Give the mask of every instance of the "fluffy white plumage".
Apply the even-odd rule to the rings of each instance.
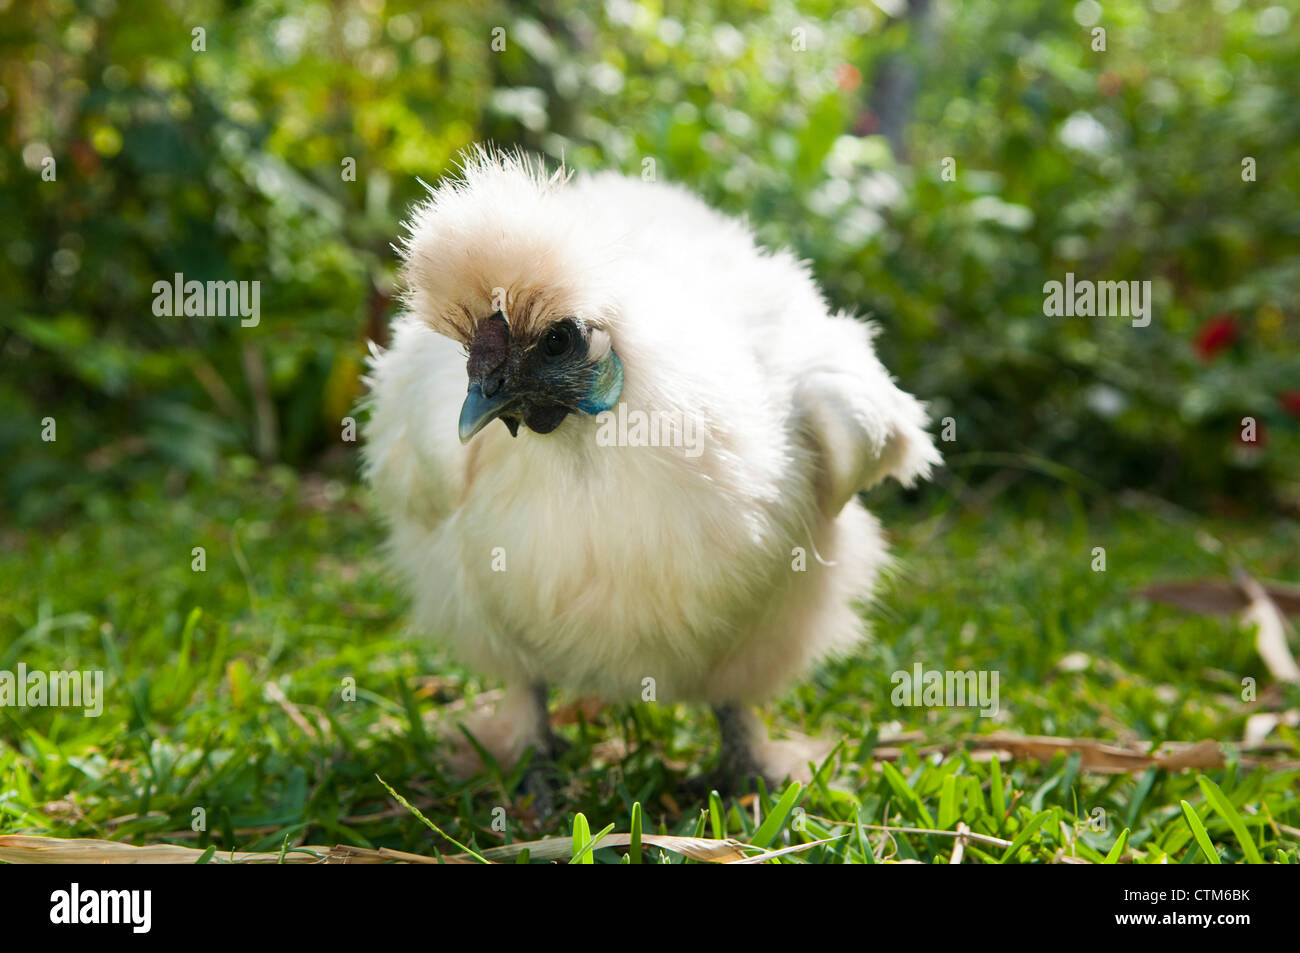
[[[727,704],[760,701],[778,692],[824,655],[852,648],[864,629],[852,602],[867,598],[888,556],[881,529],[855,495],[889,475],[909,484],[939,462],[920,403],[895,385],[873,352],[869,325],[831,312],[804,265],[787,253],[762,251],[745,225],[718,213],[681,188],[610,175],[549,175],[533,160],[477,150],[465,162],[462,177],[442,183],[414,213],[403,251],[408,311],[395,321],[390,347],[373,358],[365,469],[390,530],[393,560],[412,598],[416,627],[442,640],[462,661],[509,686],[496,751],[509,759],[539,735],[524,713],[526,686],[547,682],[612,700],[641,698],[645,678],[654,678],[657,698]],[[579,318],[598,358],[612,347],[622,362],[624,408],[698,423],[699,453],[682,446],[601,446],[597,417],[574,410],[549,434],[492,423],[462,446],[457,421],[467,388],[466,351],[481,323],[501,309],[516,340],[530,340],[559,318]],[[799,547],[807,553],[805,572],[793,569]]]

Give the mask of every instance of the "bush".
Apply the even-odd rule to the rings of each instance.
[[[380,339],[394,303],[392,242],[407,206],[474,140],[519,143],[582,168],[611,167],[683,182],[809,259],[835,304],[875,318],[889,366],[956,428],[952,462],[1046,457],[1112,487],[1132,485],[1193,499],[1219,493],[1257,504],[1296,491],[1286,465],[1300,458],[1296,291],[1300,285],[1299,118],[1287,92],[1300,86],[1300,37],[1281,6],[1116,3],[951,5],[777,5],[711,0],[674,20],[626,0],[595,7],[554,3],[478,7],[404,2],[189,4],[184,15],[146,1],[84,4],[15,5],[4,12],[0,210],[9,226],[0,249],[0,397],[12,411],[0,422],[4,509],[25,522],[56,517],[134,481],[205,479],[231,453],[313,467],[327,464],[355,398],[366,339]],[[1119,318],[1045,317],[1043,284],[1071,273],[1095,280],[1151,281],[1156,312],[1146,329]],[[155,316],[152,286],[178,272],[189,278],[262,281],[262,323]],[[1261,440],[1242,443],[1242,417],[1254,418]],[[54,444],[39,439],[46,417],[58,424]],[[1244,158],[1255,159],[1255,181],[1243,181]],[[1106,29],[1106,50],[1095,50],[1094,28]]]

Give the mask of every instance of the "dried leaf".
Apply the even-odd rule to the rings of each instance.
[[[1150,600],[1175,606],[1190,611],[1205,614],[1227,614],[1245,609],[1251,601],[1235,582],[1225,580],[1205,579],[1191,581],[1154,583],[1138,590],[1137,595]],[[1268,582],[1261,585],[1269,597],[1286,615],[1300,615],[1300,587],[1278,582]]]
[[[1121,746],[1088,739],[1075,739],[1038,736],[1018,736],[1001,733],[967,740],[969,744],[977,748],[993,748],[1010,752],[1014,757],[1048,761],[1058,753],[1080,753],[1082,769],[1100,773],[1125,773],[1144,770],[1152,766],[1168,770],[1220,768],[1224,765],[1224,756],[1219,744],[1211,740],[1192,743],[1165,743],[1152,753],[1147,746]]]
[[[760,854],[749,856],[733,862],[739,864],[757,864],[773,858],[807,850],[820,845],[830,843],[850,835],[844,834],[804,843],[798,844],[775,850],[767,851]]]
[[[166,844],[135,846],[113,841],[93,839],[64,839],[31,835],[0,835],[0,861],[18,864],[194,864],[205,851],[196,848]],[[268,852],[216,852],[212,858],[212,863],[280,863],[281,855],[279,850]],[[288,848],[283,857],[283,863],[302,864],[325,863],[335,848],[319,846]]]
[[[641,833],[642,846],[651,845],[701,861],[715,863],[732,863],[746,859],[745,845],[732,839],[719,840],[702,838]],[[528,842],[520,842],[482,850],[481,854],[489,860],[496,862],[511,860],[526,847],[530,852],[530,857],[535,860],[568,860],[572,852],[572,837],[555,837]],[[601,840],[600,847],[625,847],[631,844],[631,834],[609,834]]]
[[[958,835],[950,859],[950,865],[960,865],[962,861],[967,840],[967,836],[970,832],[970,827],[963,821],[959,821],[956,826],[956,832]]]
[[[1225,764],[1224,747],[1213,741],[1164,743],[1152,754],[1149,742],[1137,741],[1127,745],[1101,742],[1090,739],[1064,739],[1040,737],[1019,737],[997,734],[982,736],[968,736],[957,743],[922,746],[912,749],[921,758],[946,755],[964,748],[976,762],[1005,762],[1020,758],[1048,761],[1057,752],[1081,751],[1081,770],[1107,774],[1135,772],[1151,767],[1172,770],[1221,768]],[[1267,754],[1292,751],[1294,746],[1275,743],[1261,743],[1252,745],[1230,745],[1242,767],[1264,767],[1275,771],[1300,770],[1300,760],[1252,757],[1247,753]],[[871,756],[878,761],[899,761],[905,753],[899,748],[875,748]]]
[[[194,864],[205,852],[197,848],[167,844],[135,846],[113,841],[90,839],[67,839],[30,835],[0,835],[0,861],[18,864]],[[438,858],[383,848],[376,850],[345,845],[288,848],[282,862],[296,864],[331,863],[356,864],[398,863],[445,864],[475,863],[469,855],[463,854]],[[703,862],[730,863],[747,860],[746,845],[732,839],[716,840],[642,833],[642,843],[659,847]],[[526,848],[533,859],[568,860],[572,851],[572,837],[559,837],[486,849],[480,854],[493,862],[510,861]],[[277,863],[281,861],[281,852],[218,852],[212,858],[213,863]],[[601,840],[600,847],[624,847],[630,845],[630,834],[610,834]],[[815,845],[800,845],[801,850]]]
[[[1243,616],[1244,621],[1257,624],[1256,648],[1275,680],[1300,685],[1300,669],[1291,653],[1287,640],[1288,626],[1285,617],[1267,591],[1243,570],[1239,568],[1234,570],[1234,578],[1249,601]]]
[[[1251,715],[1247,718],[1242,742],[1247,746],[1254,747],[1263,745],[1267,737],[1278,725],[1283,724],[1293,727],[1300,725],[1300,710],[1292,709],[1282,713],[1262,712]]]

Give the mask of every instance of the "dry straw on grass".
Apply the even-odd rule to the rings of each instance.
[[[197,848],[166,844],[136,846],[98,839],[66,839],[27,835],[0,835],[0,861],[18,864],[195,864],[206,852]],[[467,854],[445,855],[440,858],[383,848],[375,850],[344,845],[290,847],[281,852],[214,852],[209,859],[213,863],[362,864],[402,863],[430,864],[445,863],[477,863]],[[641,843],[674,852],[698,861],[716,863],[756,862],[774,856],[775,852],[748,853],[756,849],[731,839],[720,840],[643,833]],[[533,860],[567,860],[572,856],[573,838],[556,837],[480,850],[480,856],[493,863],[511,863],[526,848]],[[630,843],[630,834],[609,834],[600,841],[600,847],[627,847]],[[810,849],[816,844],[800,844],[794,850]]]

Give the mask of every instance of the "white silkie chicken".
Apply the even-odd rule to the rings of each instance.
[[[389,528],[392,557],[412,598],[416,628],[440,638],[461,661],[506,685],[498,711],[469,730],[505,765],[533,746],[541,764],[558,750],[545,705],[548,684],[610,700],[696,701],[711,704],[721,731],[720,762],[708,782],[734,791],[756,775],[775,783],[804,767],[799,754],[770,741],[749,705],[772,697],[824,656],[853,648],[865,627],[851,603],[868,597],[888,555],[882,531],[856,495],[889,475],[909,485],[939,462],[921,403],[895,385],[873,352],[869,325],[831,312],[805,266],[788,253],[763,251],[746,226],[711,209],[684,189],[612,175],[548,175],[539,161],[477,148],[464,159],[462,176],[442,182],[414,212],[402,250],[407,311],[394,322],[391,346],[372,359],[365,471]]]

